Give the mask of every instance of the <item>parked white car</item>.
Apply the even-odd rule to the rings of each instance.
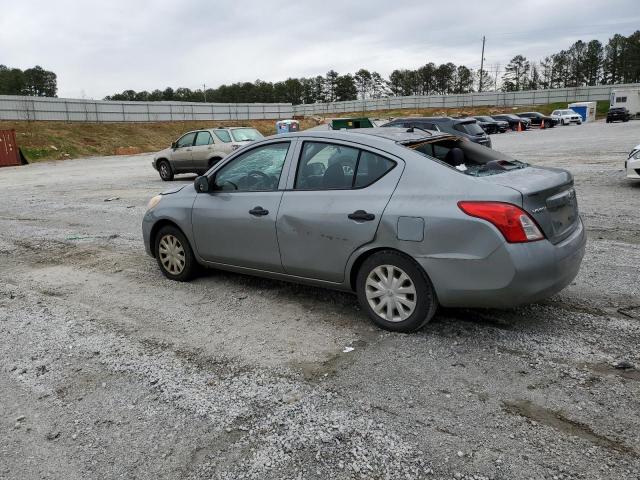
[[[635,146],[629,155],[628,159],[625,162],[626,178],[634,180],[640,180],[640,144]]]
[[[581,125],[582,123],[582,118],[580,114],[571,109],[561,109],[559,110],[554,110],[551,115],[560,125],[568,125],[574,123]]]

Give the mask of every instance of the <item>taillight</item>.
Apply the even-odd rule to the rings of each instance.
[[[469,201],[460,201],[458,204],[459,208],[468,215],[486,220],[499,229],[509,243],[522,243],[540,240],[545,237],[534,220],[522,209],[512,204],[499,202]]]

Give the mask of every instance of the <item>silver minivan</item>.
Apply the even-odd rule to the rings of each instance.
[[[185,133],[168,148],[161,151],[154,155],[152,165],[159,173],[162,180],[167,181],[173,180],[175,174],[186,173],[195,173],[200,174],[205,172],[228,154],[255,140],[259,140],[263,138],[259,131],[251,127],[228,127],[196,130]]]

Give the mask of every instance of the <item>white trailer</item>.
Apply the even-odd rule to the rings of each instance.
[[[632,88],[616,89],[612,91],[610,101],[610,107],[626,107],[631,115],[638,117],[640,117],[640,87],[634,87]]]

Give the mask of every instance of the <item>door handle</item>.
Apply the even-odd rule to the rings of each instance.
[[[255,207],[249,211],[250,214],[256,216],[264,216],[269,214],[269,211],[265,209],[264,210],[261,206],[257,206]]]
[[[366,211],[362,210],[356,210],[356,211],[348,215],[348,218],[352,220],[361,221],[371,221],[375,219],[375,215],[373,214],[367,213]]]

